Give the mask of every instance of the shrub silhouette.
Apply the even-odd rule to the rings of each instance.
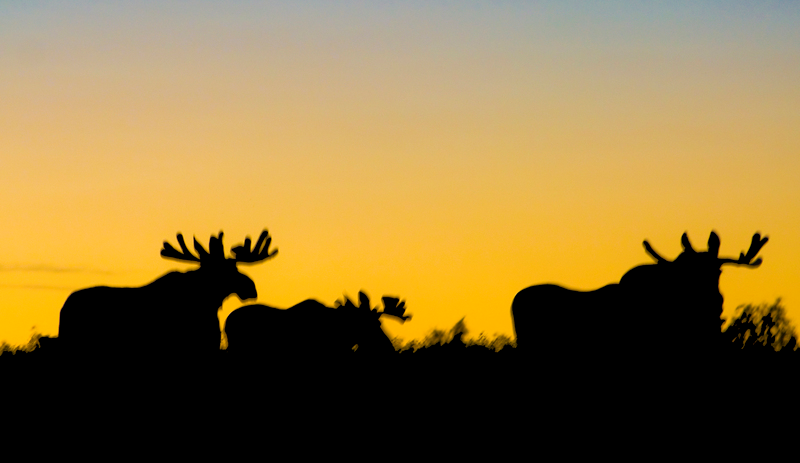
[[[6,353],[12,355],[19,353],[30,353],[38,349],[41,349],[41,343],[44,338],[45,343],[49,343],[52,339],[44,336],[40,333],[34,332],[28,342],[22,345],[12,345],[5,341],[0,344],[0,356]]]
[[[745,351],[749,353],[764,353],[778,351],[785,353],[795,352],[797,341],[796,332],[793,326],[786,316],[786,310],[779,297],[774,303],[770,304],[763,303],[758,305],[748,304],[737,307],[735,314],[730,324],[724,332],[724,339],[732,351]]]

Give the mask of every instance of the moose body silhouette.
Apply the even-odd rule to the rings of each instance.
[[[514,298],[511,311],[519,352],[545,359],[573,359],[622,358],[642,360],[642,356],[658,356],[695,355],[699,357],[714,353],[720,345],[723,297],[718,289],[722,265],[729,264],[756,267],[761,264],[761,258],[753,260],[769,238],[754,234],[748,253],[741,253],[738,259],[718,258],[720,239],[712,230],[708,242],[708,252],[698,252],[693,249],[685,232],[681,239],[684,251],[673,261],[668,261],[656,253],[647,241],[643,243],[646,251],[657,263],[635,266],[615,284],[610,284],[594,291],[575,291],[551,284],[535,285],[522,290]]]
[[[252,250],[250,238],[242,245],[232,248],[233,258],[225,258],[221,231],[216,238],[212,234],[208,252],[194,239],[197,257],[189,251],[181,234],[176,235],[182,251],[176,250],[166,241],[161,252],[162,257],[182,261],[200,263],[200,269],[184,272],[170,272],[147,285],[138,288],[96,287],[79,290],[70,295],[61,309],[58,340],[61,349],[72,356],[116,360],[139,359],[146,362],[167,354],[176,354],[184,356],[207,356],[219,352],[221,335],[217,313],[226,298],[235,293],[242,301],[257,298],[256,286],[250,278],[238,271],[237,264],[252,264],[274,257],[278,250],[268,251],[271,239],[265,228]]]
[[[287,309],[280,309],[263,305],[248,305],[234,310],[228,317],[225,324],[229,355],[243,357],[266,357],[285,362],[331,359],[340,359],[355,354],[360,357],[392,355],[396,350],[381,326],[380,316],[391,316],[403,322],[412,317],[404,315],[405,303],[397,298],[383,296],[384,310],[371,309],[368,296],[360,291],[358,307],[348,299],[337,301],[335,308],[328,307],[318,301],[309,299]]]

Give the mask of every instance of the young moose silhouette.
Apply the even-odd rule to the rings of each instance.
[[[225,258],[222,241],[223,233],[211,237],[208,252],[194,239],[194,247],[198,254],[192,254],[180,233],[176,235],[182,251],[175,250],[166,240],[160,255],[165,258],[200,264],[198,269],[185,272],[170,272],[147,285],[137,288],[93,287],[76,291],[69,296],[60,312],[59,341],[62,349],[77,357],[137,358],[149,360],[147,354],[212,355],[220,349],[221,334],[217,314],[224,300],[235,293],[242,301],[257,298],[256,286],[250,278],[238,271],[237,264],[251,264],[267,260],[275,256],[278,250],[268,251],[272,239],[265,228],[252,250],[249,236],[242,245],[231,248],[232,258]]]
[[[353,348],[357,345],[355,354],[361,357],[392,354],[396,351],[381,327],[380,316],[391,316],[403,322],[411,317],[405,314],[405,302],[393,297],[383,297],[384,310],[379,312],[376,308],[371,308],[368,296],[360,291],[358,306],[346,297],[344,302],[336,300],[336,308],[330,308],[315,300],[309,299],[287,309],[280,309],[263,305],[248,305],[235,310],[228,316],[225,325],[229,354],[237,357],[250,356],[266,357],[282,361],[302,361],[339,358],[353,354]]]
[[[736,259],[718,258],[720,239],[712,230],[708,242],[708,252],[697,252],[692,247],[685,232],[681,239],[684,251],[673,261],[668,261],[656,253],[647,241],[643,243],[646,251],[657,263],[638,266],[625,273],[618,284],[610,284],[594,291],[575,291],[551,284],[537,285],[521,290],[512,302],[512,318],[520,353],[539,355],[543,359],[566,358],[577,359],[609,354],[618,359],[623,352],[627,356],[697,354],[698,358],[714,352],[720,340],[723,297],[718,289],[722,265],[728,264],[758,267],[762,259],[753,260],[769,238],[754,234],[749,251]]]

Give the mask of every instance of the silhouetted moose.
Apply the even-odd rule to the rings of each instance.
[[[575,291],[551,284],[531,286],[519,292],[513,300],[511,312],[519,353],[539,355],[544,359],[569,357],[575,359],[612,354],[639,358],[643,355],[676,355],[696,353],[699,357],[716,351],[720,342],[723,298],[719,290],[719,280],[722,265],[729,264],[758,267],[762,259],[753,260],[769,238],[754,234],[749,251],[736,259],[718,258],[720,240],[713,230],[708,238],[708,252],[695,252],[685,232],[681,239],[684,251],[673,261],[668,261],[656,253],[646,240],[643,244],[647,252],[657,263],[637,266],[626,273],[617,284],[610,284],[594,291]]]
[[[238,271],[237,264],[252,264],[275,257],[277,250],[269,251],[271,238],[265,228],[252,250],[249,236],[244,244],[231,248],[232,258],[225,258],[222,241],[223,233],[211,237],[208,252],[194,239],[194,247],[199,255],[192,255],[180,233],[176,235],[182,251],[175,250],[166,240],[160,256],[170,259],[197,263],[201,266],[195,270],[184,272],[173,271],[142,287],[132,288],[93,287],[76,291],[69,296],[61,310],[58,341],[61,349],[72,356],[135,359],[147,361],[163,354],[194,355],[207,356],[219,352],[221,337],[220,325],[217,314],[224,300],[235,293],[242,301],[257,298],[256,286],[250,278]]]
[[[383,296],[384,310],[371,309],[368,295],[360,291],[358,307],[347,297],[344,302],[337,300],[335,309],[328,307],[318,301],[309,299],[287,309],[280,309],[259,304],[244,306],[233,311],[228,317],[225,324],[229,355],[241,357],[259,356],[284,361],[296,361],[305,362],[310,360],[340,358],[354,354],[361,356],[387,355],[395,353],[395,348],[381,327],[380,316],[390,316],[403,322],[411,317],[405,314],[405,302],[393,297]]]

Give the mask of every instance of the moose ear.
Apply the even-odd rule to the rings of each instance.
[[[712,231],[709,238],[708,243],[708,254],[714,257],[718,256],[720,245],[720,240],[717,234],[713,231]]]
[[[689,241],[687,233],[686,232],[682,235],[681,240],[681,242],[683,246],[685,252],[689,253],[693,253],[692,254],[696,252]]]
[[[224,259],[224,252],[222,240],[223,236],[223,232],[221,230],[217,237],[211,236],[209,246],[209,254],[216,259]]]
[[[370,309],[370,301],[368,296],[363,291],[359,291],[359,307],[362,308]]]

